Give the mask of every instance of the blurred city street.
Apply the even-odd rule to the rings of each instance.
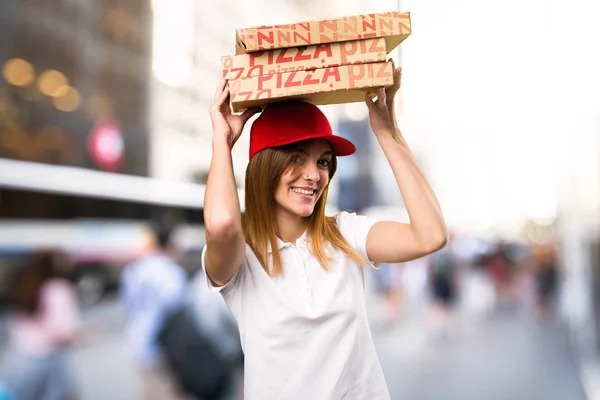
[[[423,315],[398,322],[393,326],[381,326],[372,320],[373,336],[389,387],[392,399],[529,400],[533,399],[558,400],[573,400],[586,399],[578,374],[576,364],[565,326],[559,322],[541,326],[532,320],[524,306],[495,312],[477,322],[460,320],[454,333],[446,338],[431,336]],[[70,362],[84,400],[131,400],[139,397],[139,383],[124,344],[122,334],[125,323],[125,314],[116,299],[109,299],[83,313],[84,318],[98,327],[98,334],[89,344],[80,346],[71,353]],[[377,306],[374,299],[371,306]]]
[[[393,399],[484,399],[488,400],[523,399],[586,399],[576,369],[564,326],[558,325],[541,328],[517,313],[509,315],[497,315],[483,321],[476,327],[460,332],[457,336],[440,343],[433,343],[424,338],[425,330],[418,326],[400,327],[393,330],[374,332],[375,339]]]
[[[210,276],[216,219],[225,238],[216,258],[237,255],[235,263],[221,260],[218,282],[225,283],[241,263],[243,238],[248,263],[257,262],[270,274],[279,271],[275,238],[294,248],[301,232],[305,244],[319,236],[347,254],[364,252],[374,267],[353,274],[355,301],[364,283],[369,329],[393,400],[600,400],[600,102],[599,1],[517,0],[504,2],[417,0],[222,0],[217,2],[154,0],[3,0],[0,7],[0,362],[0,393],[0,400],[13,393],[35,400],[57,392],[71,399],[72,381],[83,400],[159,400],[188,391],[221,400],[243,399],[242,354],[236,325],[221,296],[207,288],[201,260],[207,252]],[[294,111],[280,121],[295,125],[269,130],[266,150],[293,151],[278,168],[264,167],[252,153],[259,142],[253,105],[266,108],[287,98],[317,104],[327,122],[317,141],[312,125],[293,147],[286,138],[307,120]],[[360,386],[348,366],[360,365],[378,378],[368,391],[385,392],[370,346],[347,341],[362,363],[344,362],[338,375],[320,363],[319,355],[338,362],[327,350],[345,347],[332,330],[333,339],[309,354],[302,345],[295,354],[272,351],[284,361],[275,364],[262,347],[251,355],[277,373],[285,363],[295,373],[302,356],[314,364],[304,370],[326,369],[333,389]],[[310,246],[306,255],[320,275],[300,274],[300,283],[289,280],[283,294],[317,303],[310,290],[328,285],[326,256],[337,264],[328,247]],[[318,180],[297,169],[310,147],[332,134],[339,143],[353,142],[354,154],[333,145],[318,152]],[[380,130],[367,94],[385,85],[394,95],[377,92],[377,102],[390,112]],[[370,339],[364,330],[364,308],[354,307],[362,334],[353,336],[347,323],[337,329],[354,340]],[[379,62],[388,79],[376,84],[348,71],[375,71]],[[286,376],[271,380],[303,400],[304,379],[295,387]],[[247,336],[245,322],[259,319],[237,317],[246,343],[257,344],[270,335]],[[358,221],[345,234],[334,218],[346,212]],[[316,290],[327,295],[326,307],[341,299],[334,289]],[[282,325],[271,322],[268,332],[283,336]],[[258,82],[259,92],[242,88],[250,82]],[[271,316],[261,305],[252,316]],[[381,220],[376,240],[368,233]],[[291,220],[297,229],[281,229]],[[239,252],[230,250],[235,236]]]

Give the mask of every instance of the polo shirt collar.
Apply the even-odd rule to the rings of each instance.
[[[309,242],[310,242],[310,238],[308,238],[308,236],[307,231],[305,231],[300,238],[297,239],[296,243],[296,247],[304,247],[308,241]],[[278,237],[277,236],[278,250],[280,250],[280,252],[283,248],[288,247],[292,247],[293,245],[292,243],[288,243],[284,242]],[[271,254],[272,252],[272,248],[270,243],[268,243],[268,253]]]

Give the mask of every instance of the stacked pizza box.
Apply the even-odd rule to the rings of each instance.
[[[290,99],[299,99],[319,105],[326,104],[336,104],[363,101],[366,91],[375,92],[378,87],[393,85],[393,62],[387,60],[387,54],[411,34],[410,12],[386,12],[345,17],[337,19],[303,22],[285,25],[265,26],[240,29],[236,30],[236,55],[222,57],[223,77],[229,81],[232,107],[237,112],[251,107],[264,106],[270,103]]]

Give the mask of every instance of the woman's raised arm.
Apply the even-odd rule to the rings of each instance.
[[[222,286],[230,280],[241,265],[245,254],[245,241],[241,225],[241,209],[234,175],[231,151],[242,132],[245,123],[259,110],[250,109],[239,115],[233,114],[229,105],[230,101],[229,88],[227,81],[223,80],[217,88],[214,103],[209,111],[211,119],[213,132],[213,139],[212,143],[213,153],[206,185],[204,204],[204,217],[206,233],[206,251],[204,259],[204,265],[207,275],[215,285]]]

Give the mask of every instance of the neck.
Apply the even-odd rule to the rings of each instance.
[[[307,226],[307,219],[296,215],[283,215],[279,214],[276,218],[277,228],[277,234],[279,238],[283,241],[287,243],[295,243],[298,238],[300,238],[305,231]]]

